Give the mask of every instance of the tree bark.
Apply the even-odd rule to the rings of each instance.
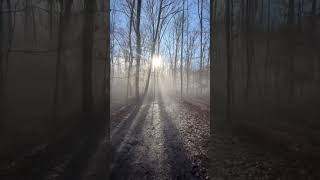
[[[136,44],[137,45],[136,50],[137,54],[136,55],[136,59],[137,63],[136,68],[136,98],[138,102],[140,98],[139,91],[139,77],[140,65],[141,51],[142,53],[141,46],[141,42],[140,27],[141,9],[142,0],[137,0],[138,4],[137,5],[137,16],[136,31],[136,35],[137,39]]]
[[[311,13],[312,17],[312,30],[314,31],[316,24],[316,18],[317,20],[316,16],[317,4],[317,0],[313,0],[312,3],[312,9]]]
[[[54,136],[56,133],[57,123],[59,119],[60,96],[60,88],[61,82],[60,82],[62,78],[61,76],[62,70],[62,65],[63,45],[64,41],[65,27],[69,20],[69,17],[71,13],[71,8],[73,1],[69,0],[65,7],[63,1],[60,1],[60,8],[61,6],[60,12],[58,36],[57,49],[56,63],[56,67],[55,72],[56,72],[55,77],[54,94],[53,105],[53,121],[51,127],[52,133],[51,131],[51,136]]]
[[[0,128],[3,127],[3,119],[4,119],[3,115],[4,109],[3,111],[4,105],[4,86],[3,82],[4,80],[3,63],[3,45],[2,47],[4,37],[3,34],[3,16],[4,15],[0,14],[0,120]],[[0,0],[0,11],[4,10],[3,9],[3,0]],[[1,128],[0,130],[2,130]]]
[[[83,80],[83,105],[84,121],[87,121],[82,124],[86,125],[88,120],[93,117],[93,99],[92,84],[92,76],[93,44],[94,21],[94,17],[95,5],[96,1],[94,0],[85,0],[85,19],[83,33],[84,33],[83,46]]]
[[[49,32],[50,40],[52,40],[53,36],[53,5],[54,1],[53,0],[49,0],[48,4],[49,8],[49,22],[48,20],[49,24]]]
[[[187,78],[186,85],[186,92],[187,96],[189,92],[189,87],[190,71],[190,52],[191,48],[190,50],[189,34],[189,4],[188,0],[187,1],[187,18],[186,16],[187,24],[186,30],[187,34],[187,49],[186,54],[187,56],[186,61],[187,59],[186,66],[187,66],[186,69],[186,77],[187,75],[186,80]]]
[[[134,8],[135,0],[133,0],[132,5],[130,1],[129,3],[130,13],[130,17],[129,34],[129,43],[128,41],[129,47],[129,65],[128,69],[127,86],[127,100],[128,102],[129,95],[129,91],[131,90],[130,86],[131,88],[131,81],[130,83],[131,75],[131,71],[133,60],[132,42],[132,32],[133,20]]]
[[[111,66],[110,47],[110,1],[106,1],[105,4],[105,8],[107,12],[106,15],[106,57],[104,73],[104,85],[103,89],[104,95],[104,103],[105,119],[103,120],[107,119],[110,121],[110,89],[111,91],[110,82],[110,69],[111,71],[110,64]],[[110,129],[110,122],[109,122],[106,123],[107,129]],[[109,134],[107,134],[107,137],[109,137]],[[107,133],[110,133],[108,130]],[[110,158],[111,157],[107,158],[110,159]]]
[[[227,88],[226,86],[227,92],[227,101],[226,105],[227,105],[226,109],[227,109],[226,113],[227,121],[230,121],[231,107],[231,97],[232,75],[232,70],[231,53],[230,34],[230,0],[226,0],[226,12],[225,10],[226,20],[225,24],[226,32],[226,51],[227,69]]]
[[[176,36],[175,51],[174,66],[174,86],[176,86],[176,82],[177,70],[178,54],[178,48],[180,37],[180,35],[178,33],[178,28],[177,26],[176,33],[175,32]]]
[[[246,78],[245,97],[246,102],[248,103],[250,99],[250,94],[252,75],[252,67],[251,69],[253,47],[252,44],[252,40],[251,36],[253,36],[252,32],[253,14],[253,3],[251,0],[247,0],[246,5],[246,29],[245,33],[246,49],[246,65],[247,69]]]
[[[295,94],[294,83],[294,68],[294,57],[292,54],[294,49],[295,37],[294,27],[295,23],[295,0],[289,0],[288,11],[288,17],[287,21],[288,27],[288,46],[289,50],[288,55],[289,53],[288,60],[289,75],[288,86],[288,102],[292,102],[294,94]]]
[[[183,10],[182,14],[183,12],[182,19],[182,28],[181,26],[182,31],[181,34],[182,32],[181,43],[181,52],[180,67],[180,75],[181,81],[180,85],[181,83],[180,93],[180,97],[182,100],[183,92],[183,54],[184,38],[184,10],[185,0],[183,0]]]
[[[199,76],[200,90],[200,94],[202,94],[202,78],[203,62],[203,0],[198,0],[198,14],[200,22],[200,61]],[[202,2],[199,2],[200,1]]]

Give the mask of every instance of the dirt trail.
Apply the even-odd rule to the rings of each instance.
[[[123,115],[112,120],[118,123],[112,123],[111,130],[111,142],[112,146],[111,151],[112,155],[111,172],[111,179],[203,179],[207,178],[208,159],[207,155],[209,134],[209,118],[202,113],[177,99],[170,97],[160,89],[146,98],[141,106],[133,108],[127,115]]]

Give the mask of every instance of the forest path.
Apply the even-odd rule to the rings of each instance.
[[[208,166],[208,156],[207,156],[209,136],[209,112],[203,113],[200,109],[193,108],[176,98],[170,96],[160,88],[156,90],[156,93],[152,92],[145,100],[140,107],[135,107],[128,113],[124,116],[116,117],[111,124],[111,151],[112,155],[111,164],[111,179],[129,179],[134,177],[134,179],[204,179],[208,178],[207,172]]]

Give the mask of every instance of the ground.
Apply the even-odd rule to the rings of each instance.
[[[216,127],[216,124],[209,121],[209,112],[208,105],[203,105],[195,100],[191,101],[186,96],[181,100],[179,96],[174,93],[170,93],[158,88],[155,93],[150,93],[142,103],[138,104],[133,101],[126,103],[120,104],[112,109],[110,131],[109,135],[106,129],[98,136],[78,136],[65,139],[58,143],[50,145],[40,145],[33,148],[25,155],[6,163],[0,162],[0,180],[65,180],[75,179],[79,180],[106,179],[111,175],[111,179],[210,179],[241,179],[271,180],[275,179],[284,180],[296,179],[301,180],[313,180],[320,179],[320,151],[315,140],[308,142],[311,138],[303,137],[303,132],[299,133],[290,126],[291,131],[278,131],[274,128],[268,128],[264,126],[251,126],[247,124],[232,124],[231,134]],[[112,149],[107,148],[109,143]]]
[[[267,131],[265,127],[252,127],[247,124],[233,124],[231,134],[219,131],[214,127],[215,131],[210,134],[211,138],[210,149],[210,178],[215,179],[228,179],[241,180],[245,179],[252,180],[289,180],[293,179],[302,180],[313,180],[320,179],[320,168],[319,164],[320,160],[319,148],[315,145],[310,144],[306,147],[302,147],[309,143],[300,134],[300,140],[297,136],[297,134],[287,134],[288,131],[277,132],[276,128]]]
[[[155,93],[150,94],[141,105],[135,105],[128,111],[123,110],[113,116],[111,126],[111,151],[112,155],[111,174],[111,179],[128,179],[132,178],[139,179],[208,179],[208,170],[209,162],[208,157],[209,135],[209,113],[208,108],[202,109],[198,107],[181,100],[179,96],[173,96],[159,88]]]

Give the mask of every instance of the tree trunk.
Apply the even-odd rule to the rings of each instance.
[[[268,10],[267,23],[267,36],[266,47],[266,51],[265,68],[265,85],[264,89],[266,89],[268,87],[269,75],[269,59],[270,43],[270,18],[271,12],[270,1],[268,1],[268,7],[267,12]]]
[[[241,0],[240,5],[241,13],[240,17],[241,21],[241,31],[243,31],[245,26],[245,2],[244,1],[246,0]]]
[[[59,114],[60,100],[59,95],[61,82],[60,82],[62,78],[61,76],[62,70],[62,63],[63,47],[64,41],[65,27],[69,20],[69,17],[71,13],[72,0],[71,0],[66,4],[66,8],[64,5],[64,1],[60,1],[60,8],[61,6],[60,12],[58,36],[57,48],[56,67],[55,82],[54,89],[53,110],[53,121],[51,127],[52,133],[49,135],[54,136],[56,133],[57,123],[59,119]]]
[[[183,0],[183,8],[182,23],[182,30],[181,34],[182,32],[181,43],[181,50],[180,69],[181,86],[180,91],[181,89],[180,93],[180,97],[182,100],[183,92],[183,54],[184,38],[184,8],[185,0]]]
[[[298,0],[298,16],[297,20],[298,18],[298,23],[299,31],[301,31],[302,27],[302,10],[303,8],[302,7],[303,5],[301,0]]]
[[[161,17],[163,0],[160,0],[159,13],[158,12],[157,23],[156,30],[155,34],[153,38],[152,48],[151,55],[151,61],[150,66],[148,72],[147,82],[146,83],[144,92],[143,97],[145,97],[147,93],[149,85],[151,73],[152,68],[153,64],[153,62],[152,62],[154,57],[155,51],[155,46],[157,42],[157,38],[159,33],[159,29]]]
[[[104,121],[106,119],[110,120],[110,89],[111,91],[110,82],[110,66],[111,62],[110,55],[110,34],[110,1],[106,1],[105,4],[105,8],[107,12],[106,15],[106,28],[107,26],[106,33],[106,57],[104,73],[104,85],[103,89],[104,95],[104,105],[105,117]],[[106,123],[107,129],[110,129],[110,122],[108,123]],[[109,137],[109,134],[107,134],[107,137]]]
[[[37,45],[37,36],[36,27],[36,23],[34,11],[34,10],[33,6],[31,10],[33,20],[32,18],[32,20],[33,24],[32,22],[33,28],[33,41],[35,44],[36,47]]]
[[[29,30],[29,26],[30,22],[29,19],[30,11],[32,0],[27,0],[25,4],[25,15],[24,19],[25,17],[24,22],[24,38],[25,42],[24,41],[25,45],[29,46],[27,45],[30,45],[25,43],[30,43],[29,42],[30,38],[29,35],[30,37]]]
[[[3,33],[3,16],[4,15],[0,14],[0,120],[0,128],[3,127],[3,119],[4,119],[3,115],[4,109],[3,111],[4,105],[4,86],[3,82],[4,77],[3,66],[3,42],[4,38]],[[0,11],[2,11],[3,5],[3,0],[0,0]],[[2,130],[1,128],[0,131]]]
[[[131,71],[133,60],[132,42],[132,32],[133,20],[133,16],[135,0],[133,0],[132,4],[129,4],[131,12],[130,13],[130,19],[129,36],[129,43],[128,41],[129,47],[129,65],[128,69],[127,86],[127,102],[129,97],[129,92],[131,90],[130,86],[131,88],[131,81],[130,83],[131,75]],[[130,87],[130,90],[129,89]]]
[[[246,5],[246,29],[245,33],[246,45],[246,61],[247,71],[246,78],[245,97],[246,102],[247,100],[247,105],[248,103],[250,98],[249,95],[250,95],[251,83],[252,78],[251,75],[252,71],[251,67],[252,59],[252,40],[251,36],[253,36],[252,32],[253,14],[253,7],[252,2],[251,0],[247,0]]]
[[[0,114],[0,118],[3,118],[1,114],[7,112],[4,110],[7,99],[5,95],[6,86],[7,82],[8,67],[9,61],[9,51],[10,51],[13,39],[14,27],[13,27],[11,7],[11,1],[7,0],[7,7],[10,12],[8,12],[8,20],[7,24],[8,28],[8,35],[7,44],[3,44],[3,39],[0,39],[0,74],[0,101],[0,109],[1,107]],[[2,26],[3,20],[3,16],[1,13],[0,18],[0,36],[2,36],[3,31]],[[3,1],[1,0],[0,5],[0,10],[2,10],[2,7]],[[1,120],[0,122],[0,127],[1,125]]]
[[[49,32],[50,40],[52,40],[53,36],[53,5],[54,1],[53,0],[49,0],[48,4],[49,8],[49,22],[48,20],[49,24]]]
[[[14,27],[13,28],[12,16],[12,12],[9,12],[8,15],[8,30],[9,28],[8,37],[8,42],[6,51],[8,51],[5,54],[5,61],[6,59],[4,70],[4,82],[3,86],[4,86],[3,88],[5,89],[5,85],[6,85],[8,69],[9,59],[9,51],[10,51],[13,39]],[[11,5],[11,1],[9,0],[7,0],[7,5],[9,10],[13,9],[12,8]]]
[[[178,33],[178,29],[176,29],[176,40],[175,51],[174,66],[174,86],[176,86],[176,81],[177,69],[178,53],[178,48],[180,37],[180,35]]]
[[[84,36],[83,43],[83,80],[83,105],[84,121],[83,125],[86,125],[88,120],[93,117],[92,111],[93,105],[92,79],[92,75],[93,43],[94,22],[95,22],[94,16],[95,6],[96,1],[94,0],[85,0],[85,19],[83,32]]]
[[[227,102],[226,113],[227,121],[230,121],[231,105],[231,97],[232,75],[232,68],[231,55],[230,32],[230,0],[226,0],[226,27],[225,25],[226,31],[226,51],[227,69],[227,88],[226,86],[227,92]]]
[[[216,46],[215,37],[216,33],[215,31],[216,25],[215,21],[217,12],[216,11],[216,0],[213,1],[215,2],[210,1],[210,42],[209,51],[211,52],[210,55],[210,95],[210,112],[214,112],[214,107],[215,107],[214,103],[215,97],[214,99],[213,88],[214,81],[212,77],[214,77],[213,60],[216,60],[216,54],[215,50],[217,50]],[[210,116],[210,121],[213,122],[212,120],[214,119],[212,113]],[[213,127],[212,124],[211,127]]]
[[[187,27],[186,33],[187,31],[187,50],[186,52],[187,56],[186,61],[187,59],[186,66],[187,66],[186,69],[187,82],[186,83],[186,93],[188,96],[189,90],[189,85],[190,73],[189,75],[190,71],[190,53],[191,47],[190,49],[189,34],[189,4],[188,0],[187,1],[187,18],[186,16],[187,21],[187,25],[186,29]]]
[[[288,11],[288,17],[287,21],[288,27],[288,46],[289,50],[288,55],[289,53],[288,60],[289,77],[288,84],[288,102],[292,102],[295,91],[294,88],[294,82],[293,78],[294,74],[293,75],[294,68],[294,57],[292,54],[294,49],[295,37],[294,33],[295,15],[295,0],[289,0]]]
[[[316,19],[317,4],[317,0],[313,0],[312,3],[312,13],[311,11],[312,19],[312,24],[311,22],[312,26],[312,30],[314,33],[314,30],[316,25],[316,21],[317,17]]]
[[[140,27],[141,9],[142,0],[138,0],[137,9],[137,16],[136,33],[137,40],[136,43],[137,47],[136,48],[136,59],[137,63],[136,68],[136,98],[138,102],[140,98],[139,91],[139,73],[140,65],[141,51],[142,53],[141,46],[141,42]]]
[[[200,61],[199,76],[200,90],[200,94],[202,94],[202,78],[203,62],[203,0],[200,0],[201,2],[198,1],[198,14],[200,22]],[[199,11],[199,7],[200,9],[200,14]]]
[[[263,24],[264,16],[264,0],[261,0],[261,7],[260,20],[260,24]]]

